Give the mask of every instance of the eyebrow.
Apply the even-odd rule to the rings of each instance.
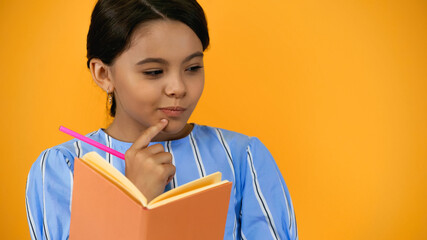
[[[136,65],[141,65],[147,63],[158,63],[165,64],[169,63],[164,59],[160,58],[146,58],[136,63]],[[186,57],[183,61],[183,63],[187,62],[196,57],[202,57],[205,55],[201,52],[196,52]]]

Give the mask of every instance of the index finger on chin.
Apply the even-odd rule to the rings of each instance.
[[[162,119],[162,120],[155,124],[156,125],[151,126],[148,128],[139,136],[131,147],[131,148],[135,149],[139,149],[147,147],[153,138],[159,133],[166,127],[168,122],[166,119]]]

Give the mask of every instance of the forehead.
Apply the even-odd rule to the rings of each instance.
[[[131,39],[130,46],[123,54],[124,56],[137,61],[141,60],[141,58],[152,57],[163,58],[167,60],[181,60],[191,54],[198,51],[203,52],[203,47],[201,42],[193,30],[183,23],[178,21],[168,20],[155,20],[143,24],[136,29],[133,34]]]

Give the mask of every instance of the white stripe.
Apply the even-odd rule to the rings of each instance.
[[[266,219],[269,226],[270,231],[274,239],[278,239],[280,238],[276,235],[277,233],[277,229],[276,231],[274,220],[268,206],[266,201],[263,195],[257,179],[257,176],[256,171],[253,164],[252,154],[249,146],[248,145],[247,152],[248,153],[247,160],[249,165],[251,169],[251,173],[253,180],[253,185],[255,196],[256,196],[261,209]]]
[[[83,143],[81,141],[77,141],[77,145],[80,150],[80,156],[78,157],[82,157],[84,154],[83,153],[83,149],[81,145]]]
[[[79,142],[81,141],[77,141],[73,143],[75,150],[76,155],[79,159],[80,158],[82,154],[80,145]]]
[[[69,168],[70,180],[70,204],[69,209],[70,207],[70,213],[71,211],[71,204],[72,200],[73,184],[73,174],[71,170],[71,163],[68,158],[65,158],[65,160]]]
[[[282,182],[280,180],[280,183],[283,195],[286,202],[287,209],[288,215],[288,219],[289,227],[288,225],[289,231],[290,233],[292,228],[291,210],[288,200],[288,199],[285,192]]]
[[[69,207],[71,213],[72,196],[73,190],[73,174],[71,170],[71,168],[69,172],[70,176],[70,199],[69,204],[70,202]]]
[[[69,166],[67,167],[71,167],[71,161],[70,163],[69,159],[65,158],[66,164]]]
[[[40,162],[40,169],[42,169],[43,164],[45,157],[46,156],[50,149],[47,149],[43,154],[43,155]]]
[[[280,182],[284,198],[285,198],[286,204],[288,211],[289,230],[289,231],[291,235],[293,231],[293,227],[295,227],[296,239],[298,239],[298,235],[296,222],[294,209],[292,208],[288,198],[287,197],[282,182]]]
[[[35,235],[34,236],[35,232],[35,226],[33,224],[34,221],[32,216],[30,208],[28,202],[27,198],[26,196],[25,201],[26,206],[27,220],[29,225],[29,229],[31,237],[31,239],[37,239]]]
[[[230,149],[228,144],[225,140],[220,130],[219,129],[215,129],[217,134],[217,136],[220,142],[223,147],[227,157],[230,168],[233,174],[233,181],[235,181],[235,171],[234,169],[233,162]]]
[[[89,136],[93,136],[95,134],[99,132],[99,128],[98,130],[93,132],[89,134]]]
[[[233,239],[236,239],[236,235],[237,221],[236,214],[234,218],[233,234]]]
[[[166,144],[167,144],[167,148],[168,152],[170,152],[172,156],[172,163],[175,167],[176,166],[175,159],[171,145],[171,141],[167,141]],[[172,189],[175,188],[180,185],[178,185],[176,173],[175,173],[173,177],[172,186],[171,190]]]
[[[300,239],[299,238],[297,228],[297,226],[295,230],[296,234],[296,240]],[[296,226],[296,225],[295,224],[295,226]]]
[[[223,147],[226,155],[227,157],[228,163],[232,172],[233,176],[233,182],[235,185],[235,173],[234,169],[233,162],[230,149],[228,144],[225,140],[222,133],[221,132],[218,128],[215,128],[218,139]],[[236,233],[237,221],[236,216],[235,214],[234,220],[233,235],[233,239],[236,239]],[[237,192],[236,194],[236,189],[235,186],[233,190],[234,198],[234,205],[236,205],[236,200]]]
[[[106,158],[109,163],[113,165],[112,155],[110,153],[106,152]],[[111,140],[110,136],[106,134],[105,136],[107,145],[109,148],[113,148],[111,146]]]
[[[206,176],[206,174],[202,160],[197,144],[195,140],[192,131],[190,134],[190,144],[192,148],[194,157],[199,171],[199,176],[202,177]]]
[[[292,213],[293,224],[294,230],[293,231],[295,232],[296,240],[298,240],[298,230],[296,220],[295,214],[294,210],[292,211],[293,215]]]
[[[30,207],[28,203],[28,184],[30,177],[31,172],[30,172],[27,179],[26,188],[26,194],[25,201],[26,207],[27,219],[29,226],[30,234],[32,239],[37,239],[35,235],[35,229],[36,229],[34,225],[33,224],[34,222]]]
[[[243,240],[247,240],[247,239],[242,230],[241,231],[241,237]]]
[[[105,133],[105,138],[106,146],[109,147],[110,147],[108,139],[108,135],[106,134]],[[108,163],[109,161],[109,153],[107,152],[105,152],[106,156],[105,154],[105,159],[106,159]]]
[[[46,155],[47,155],[46,153],[43,157],[41,162],[42,166],[42,180],[43,198],[43,227],[45,234],[47,240],[51,239],[50,238],[49,231],[48,227],[47,222],[45,199],[45,189],[44,187],[45,179]],[[50,150],[46,151],[49,152]]]

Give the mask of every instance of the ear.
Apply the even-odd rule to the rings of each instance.
[[[107,93],[111,92],[114,90],[114,86],[112,81],[110,67],[97,58],[93,58],[92,60],[91,58],[89,65],[92,77],[96,84]]]

